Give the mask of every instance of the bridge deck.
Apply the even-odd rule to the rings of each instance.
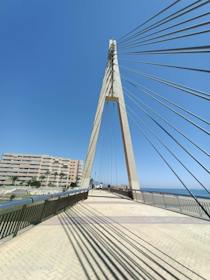
[[[0,245],[0,279],[13,279],[17,280],[28,279],[57,279],[79,280],[88,279],[187,279],[210,279],[210,224],[204,221],[150,206],[134,202],[104,191],[91,191],[88,200],[78,204],[74,207],[40,224],[9,241]]]

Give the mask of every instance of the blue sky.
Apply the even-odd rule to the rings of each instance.
[[[156,0],[100,0],[64,0],[60,1],[50,0],[1,0],[0,5],[0,33],[1,37],[0,52],[0,98],[1,102],[0,117],[1,136],[0,141],[0,152],[47,154],[75,158],[84,159],[86,152],[107,57],[108,39],[113,38],[118,38],[171,2]],[[96,178],[116,182],[126,182],[126,174],[118,124],[116,110],[114,104],[109,104],[105,109],[101,135],[99,142],[93,174]],[[175,187],[181,185],[169,171],[135,128],[134,124],[130,123],[133,139],[139,177],[143,186],[164,186]],[[120,49],[120,64],[148,72],[209,92],[209,74],[201,75],[133,64],[123,61],[126,57]],[[136,76],[131,76],[136,80],[141,82],[185,107],[208,119],[210,111],[208,103],[175,91]],[[158,111],[174,122],[196,141],[209,151],[210,147],[209,138],[187,124],[142,95],[142,100],[153,106]],[[160,136],[195,173],[209,187],[209,177],[178,148],[140,112],[136,109],[141,119]],[[157,62],[176,64],[209,68],[209,55],[202,57],[195,56],[181,57],[141,57],[136,59]],[[196,183],[167,155],[172,164],[179,172],[190,186],[197,187]],[[177,136],[206,166],[210,166],[210,160],[198,152],[184,140]],[[196,38],[194,43],[203,44],[209,40],[209,35]],[[110,127],[110,123],[116,127],[114,138]],[[181,5],[186,5],[193,1],[184,0]],[[130,76],[122,67],[123,75]],[[112,149],[110,153],[112,159],[111,164],[108,151]],[[110,164],[116,167],[110,172]],[[180,44],[192,42],[188,39]],[[206,7],[198,11],[202,14]],[[175,46],[173,42],[169,46]],[[128,57],[133,60],[137,58]]]

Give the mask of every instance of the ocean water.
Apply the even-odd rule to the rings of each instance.
[[[144,191],[161,192],[166,193],[179,194],[188,195],[190,196],[189,192],[187,190],[179,188],[159,188],[145,187],[140,188]],[[203,197],[210,198],[210,194],[209,194],[203,189],[190,189],[190,190],[195,196],[199,197]],[[209,190],[210,192],[210,189]]]

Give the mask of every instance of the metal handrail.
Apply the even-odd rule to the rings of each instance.
[[[166,192],[145,191],[143,190],[135,190],[113,187],[109,190],[115,192],[133,199],[136,201],[143,203],[160,208],[172,211],[181,213],[186,215],[204,219],[209,221],[209,217],[206,214],[201,208],[195,201],[192,197],[185,194],[177,194]],[[210,198],[202,196],[196,196],[199,201],[206,211],[210,214]]]
[[[160,194],[164,194],[162,193],[169,195],[181,196],[190,197],[188,194],[180,194],[182,193],[178,194],[169,192],[160,192],[156,191],[144,190],[134,190],[134,192],[138,192],[151,193]],[[209,198],[205,196],[200,195],[196,195],[197,198],[208,199],[210,200],[210,196]]]
[[[16,236],[18,232],[27,227],[31,225],[37,224],[50,217],[82,200],[87,199],[88,195],[89,188],[79,188],[65,192],[60,192],[55,194],[38,196],[32,196],[26,199],[17,200],[8,202],[0,205],[0,240],[9,236]]]
[[[116,190],[121,190],[127,192],[131,191],[134,192],[148,193],[161,194],[173,195],[178,196],[176,195],[180,196],[191,197],[187,194],[182,194],[180,193],[178,194],[170,192],[164,192],[166,191],[162,192],[158,191],[142,190],[133,190],[124,188],[116,187],[111,187],[111,189]],[[197,198],[208,199],[210,199],[210,195],[209,198],[205,196],[200,195],[196,195]],[[107,187],[106,189],[108,189]]]
[[[86,192],[90,189],[88,188],[76,188],[76,189],[64,192],[60,192],[52,194],[44,195],[39,195],[31,196],[25,199],[16,200],[5,202],[7,203],[0,204],[0,211],[1,213],[1,209],[12,208],[10,207],[21,206],[39,202],[43,202],[50,199],[56,198],[63,197],[77,193],[81,193]]]

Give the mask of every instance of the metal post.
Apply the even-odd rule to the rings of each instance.
[[[24,217],[26,206],[27,205],[23,205],[20,216],[17,223],[16,227],[14,231],[13,237],[15,237],[17,234],[19,230],[20,225]]]

